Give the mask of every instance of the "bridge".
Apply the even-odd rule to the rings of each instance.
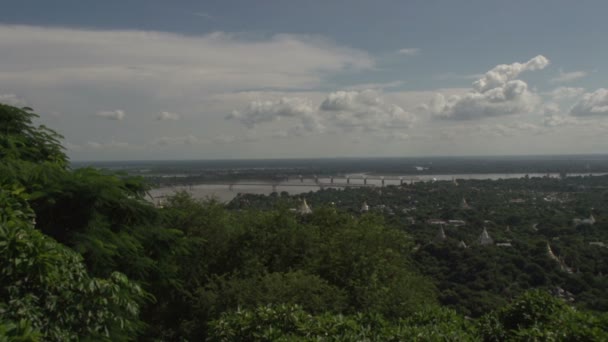
[[[402,185],[408,182],[410,183],[421,180],[417,177],[404,177],[360,176],[313,176],[310,179],[300,175],[296,177],[287,177],[279,181],[259,182],[237,182],[225,184],[232,190],[236,187],[245,186],[272,186],[274,192],[279,187],[318,187],[321,189],[328,188],[373,187],[391,185]],[[212,183],[216,185],[224,185],[219,183]]]
[[[395,177],[373,176],[361,175],[363,176],[334,176],[330,175],[316,176],[318,175],[306,176],[299,175],[294,177],[286,177],[279,179],[265,181],[261,180],[241,181],[235,181],[203,182],[195,184],[187,184],[174,187],[186,190],[192,190],[194,186],[201,185],[206,185],[225,186],[231,191],[239,187],[272,187],[272,191],[276,191],[277,187],[318,187],[319,189],[332,188],[346,188],[377,187],[383,187],[389,185],[401,185],[420,181],[420,178],[415,176],[405,177]]]
[[[368,185],[368,181],[380,181],[381,185],[385,186],[387,181],[397,182],[401,185],[408,181],[412,182],[415,181],[419,181],[419,178],[415,176],[406,178],[402,176],[398,177],[372,176],[363,175],[361,176],[321,176],[313,175],[312,178],[307,178],[299,174],[295,179],[303,183],[305,179],[310,179],[314,181],[314,183],[320,183],[320,179],[328,179],[330,184],[342,184],[347,186],[353,184],[358,184],[351,181],[362,181],[362,185]],[[291,178],[287,178],[287,182],[288,181],[295,178],[293,177]]]

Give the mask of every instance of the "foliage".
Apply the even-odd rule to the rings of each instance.
[[[568,306],[563,302],[540,290],[534,290],[526,293],[508,305],[485,316],[480,321],[480,330],[484,340],[495,341],[528,341],[532,340],[553,341],[600,341],[608,339],[608,317],[604,315],[594,315],[587,312],[580,312]]]
[[[124,275],[115,272],[107,279],[92,278],[88,276],[81,256],[49,238],[33,228],[32,223],[33,215],[25,202],[15,197],[20,190],[11,192],[0,190],[0,285],[0,314],[2,318],[1,333],[7,339],[64,341],[80,339],[107,340],[128,340],[133,338],[142,327],[139,317],[141,302],[144,298],[144,294],[140,287],[130,282]]]
[[[466,341],[477,340],[475,326],[450,310],[437,308],[427,309],[409,318],[396,321],[388,320],[377,314],[358,314],[350,316],[337,315],[328,313],[316,315],[312,315],[303,310],[300,306],[281,305],[277,306],[264,306],[251,310],[240,310],[230,313],[225,313],[218,319],[211,323],[210,341],[317,341],[321,340],[342,341]]]
[[[30,110],[0,105],[0,341],[77,340],[341,340],[401,341],[534,340],[606,340],[607,315],[583,310],[605,311],[608,307],[607,248],[587,248],[588,242],[605,240],[607,221],[600,216],[608,210],[603,178],[501,180],[496,182],[473,181],[420,183],[406,186],[375,189],[326,190],[304,195],[316,210],[308,216],[289,211],[302,199],[285,193],[268,196],[240,196],[227,206],[214,200],[199,201],[184,193],[176,193],[159,209],[146,200],[148,185],[142,178],[90,168],[70,169],[56,132],[33,123],[37,115]],[[459,240],[474,241],[484,225],[497,241],[513,241],[512,249],[470,244],[470,248],[455,248]],[[447,239],[435,242],[437,227],[427,224],[428,218],[466,220],[464,227],[446,227]],[[572,215],[587,215],[591,205],[598,218],[598,224],[571,226]],[[578,272],[569,274],[547,251],[548,239],[557,254]],[[543,292],[525,292],[537,287],[545,287],[577,306],[578,310]],[[358,209],[364,200],[374,208],[363,215]],[[458,205],[465,196],[474,210],[465,210]],[[509,200],[523,198],[526,204]]]
[[[63,148],[60,144],[61,135],[43,125],[37,126],[33,126],[33,120],[39,116],[32,112],[30,108],[18,108],[0,103],[0,159],[17,159],[35,162],[49,162],[61,165],[63,167],[67,166],[67,157],[63,152]]]

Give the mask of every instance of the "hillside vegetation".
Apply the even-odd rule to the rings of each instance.
[[[289,210],[297,200],[289,196],[252,197],[252,201],[237,200],[227,206],[212,200],[199,201],[182,192],[168,199],[161,209],[146,200],[147,185],[141,178],[89,168],[71,170],[58,133],[34,123],[37,116],[31,109],[0,105],[0,341],[67,341],[71,340],[144,341],[319,341],[409,341],[526,340],[587,341],[608,340],[608,318],[605,312],[606,277],[601,275],[599,261],[579,279],[558,273],[551,265],[534,262],[535,249],[530,246],[528,255],[487,256],[472,249],[454,252],[447,241],[429,245],[426,225],[405,222],[406,216],[373,212],[362,215],[351,207],[358,205],[360,194],[324,192],[309,195],[316,207],[312,214],[302,216]],[[590,299],[577,306],[546,291],[569,280],[582,287],[578,293],[603,296],[595,306]],[[438,192],[423,200],[425,209],[413,215],[418,223],[434,215],[430,204],[448,200]],[[501,218],[517,227],[527,224],[528,214],[523,208],[521,214]],[[498,276],[489,263],[500,262],[522,266]],[[527,275],[512,288],[512,294],[500,294],[506,283],[523,273]],[[549,231],[560,218],[557,213],[537,228]],[[460,212],[434,208],[445,218],[459,218]],[[565,246],[559,250],[570,259],[576,257]],[[390,200],[389,193],[376,195],[379,201]],[[470,223],[482,220],[480,216],[465,217]],[[545,240],[529,237],[533,247]],[[462,236],[451,234],[450,239],[468,238],[465,229]],[[330,205],[338,195],[344,205]],[[343,195],[355,196],[350,205]],[[471,279],[458,279],[464,272]]]

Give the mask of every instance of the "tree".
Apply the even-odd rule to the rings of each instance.
[[[33,227],[34,215],[23,198],[22,189],[15,189],[11,192],[0,188],[0,272],[0,339],[7,338],[11,339],[61,341],[83,339],[116,341],[133,339],[143,326],[139,320],[140,306],[146,295],[139,286],[131,282],[122,274],[115,272],[105,279],[93,278],[88,275],[81,256],[44,235]]]
[[[32,112],[31,108],[18,108],[0,103],[0,159],[15,159],[29,161],[38,163],[45,162],[49,162],[56,163],[63,167],[67,167],[68,159],[64,152],[60,143],[61,135],[43,125],[35,126],[32,121],[39,116]]]

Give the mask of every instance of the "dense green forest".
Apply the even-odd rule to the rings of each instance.
[[[379,189],[327,190],[305,195],[315,210],[304,216],[292,210],[302,199],[280,193],[269,196],[240,196],[227,205],[211,200],[197,201],[184,192],[174,195],[159,209],[144,199],[149,186],[142,178],[91,168],[71,169],[57,132],[34,123],[37,116],[31,109],[0,105],[0,341],[131,341],[273,341],[277,340],[398,341],[608,340],[606,248],[588,243],[606,241],[608,206],[605,179],[583,178],[563,182],[556,180],[518,180],[495,182],[427,183]],[[496,241],[512,242],[512,247],[482,246],[474,244],[484,225]],[[446,225],[444,234],[437,238],[438,226],[428,222],[432,219],[467,221],[458,228]],[[597,224],[571,225],[572,216],[587,217],[592,213],[597,216]],[[560,259],[552,260],[547,251],[547,242]],[[360,213],[361,202],[367,201],[372,210]],[[460,201],[465,197],[472,208],[464,207]],[[466,241],[468,248],[458,248],[459,240]]]

